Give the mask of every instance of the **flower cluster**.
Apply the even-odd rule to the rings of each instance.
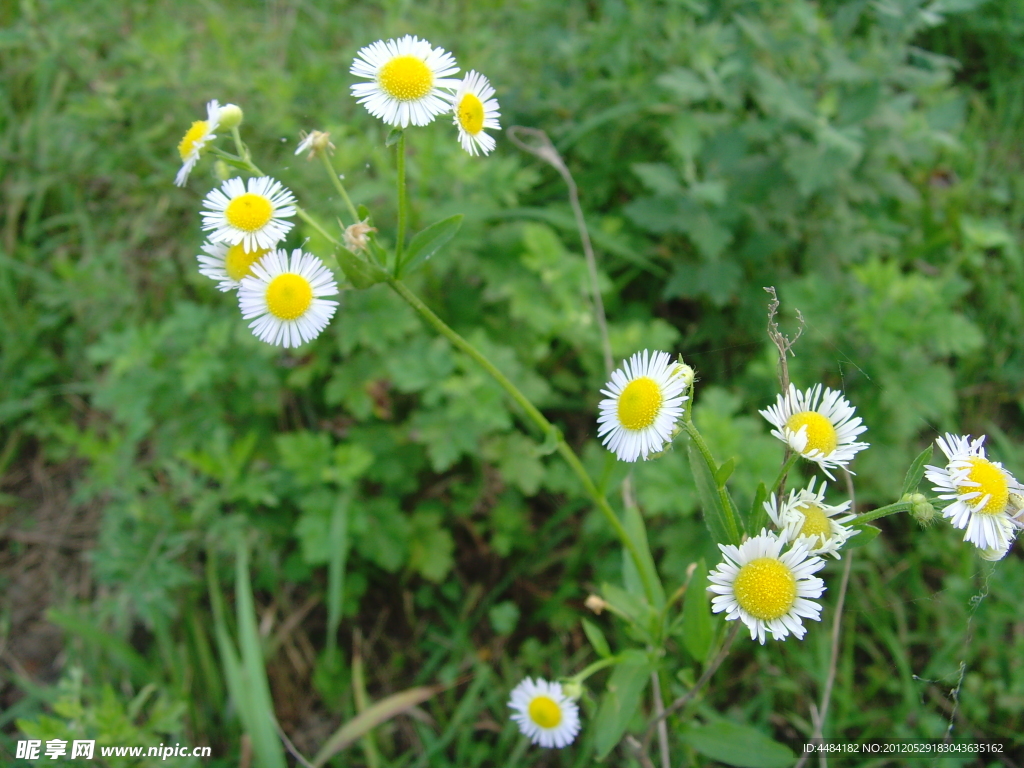
[[[452,113],[462,147],[471,155],[487,154],[495,147],[495,140],[485,130],[499,130],[499,104],[493,97],[495,93],[487,78],[472,70],[461,80],[450,77],[460,71],[452,54],[414,36],[407,35],[403,38],[376,42],[359,50],[350,70],[351,74],[368,81],[350,86],[352,93],[368,112],[388,124],[402,128],[427,125],[440,115]]]

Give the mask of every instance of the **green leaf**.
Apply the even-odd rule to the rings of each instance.
[[[767,526],[767,513],[764,507],[764,503],[767,499],[768,495],[768,491],[764,482],[759,482],[751,507],[748,519],[748,533],[752,536],[757,535],[761,529]]]
[[[341,269],[355,288],[363,290],[387,279],[387,274],[378,266],[361,259],[346,248],[338,247],[336,255]]]
[[[688,726],[681,733],[683,740],[698,752],[720,762],[741,768],[788,768],[793,765],[795,757],[789,748],[769,738],[756,729],[724,721],[706,726]]]
[[[626,532],[639,554],[640,565],[653,591],[651,598],[655,603],[652,607],[659,612],[665,604],[665,594],[652,557],[642,515],[636,505],[627,505],[623,521]],[[636,594],[646,597],[646,592],[643,587],[643,582],[631,555],[628,550],[623,549],[623,562],[624,580],[628,590]]]
[[[882,531],[878,528],[869,524],[865,524],[860,526],[854,525],[850,527],[860,532],[848,539],[843,548],[850,549],[864,546],[876,538]]]
[[[463,214],[457,214],[432,224],[416,235],[410,243],[404,258],[404,263],[401,268],[399,274],[409,274],[424,264],[430,257],[455,236],[461,226],[464,217]]]
[[[933,451],[933,444],[930,443],[915,459],[908,470],[905,478],[901,495],[905,495],[916,491],[924,474],[926,462],[932,459]]]
[[[643,692],[650,679],[650,675],[654,668],[645,655],[637,653],[635,658],[625,660],[616,666],[610,677],[593,725],[595,736],[595,747],[598,761],[606,757],[621,739],[630,721],[636,713]]]
[[[399,141],[404,132],[402,128],[396,127],[391,129],[386,138],[385,143],[385,147],[391,147]]]
[[[719,488],[724,488],[726,484],[736,467],[736,457],[731,457],[719,467],[715,475],[715,479],[716,483]]]
[[[495,632],[500,635],[510,635],[519,622],[520,616],[520,611],[517,605],[511,601],[503,601],[490,608],[488,612],[488,617],[491,625]]]
[[[715,482],[715,476],[717,468],[709,466],[703,455],[691,439],[688,443],[687,449],[692,473],[693,473],[704,515],[704,519],[715,542],[726,544],[739,544],[729,532],[726,520],[726,512]]]
[[[684,647],[697,662],[704,663],[710,650],[713,635],[709,602],[707,594],[708,572],[704,558],[698,561],[687,588],[682,617],[683,641]]]
[[[581,620],[584,632],[595,651],[601,657],[606,658],[611,656],[611,651],[607,641],[601,629],[585,618]]]
[[[635,595],[611,584],[605,583],[601,587],[601,595],[609,605],[609,609],[644,632],[648,631],[652,619],[658,615],[647,603],[642,596]]]
[[[323,765],[333,756],[353,743],[374,728],[401,713],[427,700],[440,691],[440,686],[413,688],[394,694],[376,702],[354,718],[346,723],[331,736],[313,760],[311,764],[317,768]]]

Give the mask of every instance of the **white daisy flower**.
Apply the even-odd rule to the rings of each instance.
[[[193,122],[191,126],[178,144],[178,151],[183,164],[175,179],[175,185],[180,187],[184,186],[191,171],[197,163],[203,150],[208,143],[215,139],[222,109],[219,105],[217,100],[211,100],[207,105],[207,119]]]
[[[866,430],[860,418],[854,416],[855,410],[839,391],[825,388],[823,396],[820,383],[800,393],[791,383],[786,397],[780,394],[775,405],[758,412],[776,427],[771,434],[789,445],[791,449],[810,461],[815,462],[830,479],[836,479],[828,470],[832,467],[845,467],[858,452],[868,447],[868,443],[854,442],[855,438]]]
[[[424,126],[451,108],[449,98],[439,89],[454,90],[460,81],[447,77],[459,71],[453,56],[440,48],[433,48],[430,43],[413,36],[407,35],[399,40],[378,41],[360,50],[350,69],[350,74],[372,81],[351,85],[351,92],[372,115],[381,119],[387,124],[405,128],[409,125]]]
[[[659,452],[665,443],[671,442],[675,425],[682,412],[682,404],[688,397],[682,394],[686,387],[683,377],[678,375],[677,367],[667,352],[655,352],[652,356],[646,351],[638,353],[611,374],[611,380],[601,392],[608,397],[600,402],[599,429],[598,436],[604,436],[602,443],[621,460],[634,463],[641,455],[646,460],[649,454]]]
[[[777,502],[774,492],[763,505],[772,521],[781,532],[784,540],[791,542],[801,538],[807,538],[809,546],[808,555],[832,554],[837,560],[841,557],[838,551],[850,537],[860,532],[844,525],[857,517],[851,513],[837,518],[849,509],[849,500],[837,506],[825,504],[824,497],[827,485],[824,481],[816,493],[814,489],[817,478],[813,478],[805,489],[791,490],[788,500]]]
[[[712,601],[713,613],[727,611],[726,620],[740,619],[749,628],[752,638],[764,645],[766,629],[774,639],[784,639],[791,633],[801,640],[806,631],[800,618],[820,620],[820,605],[810,599],[820,597],[825,588],[822,579],[811,575],[825,566],[821,558],[808,556],[809,538],[799,538],[785,555],[779,555],[786,541],[763,528],[759,535],[749,539],[739,546],[718,544],[726,559],[709,573],[710,590],[718,595]]]
[[[557,682],[549,682],[540,678],[535,681],[527,677],[512,690],[508,706],[514,711],[511,717],[517,724],[521,732],[535,744],[545,747],[565,747],[574,740],[580,729],[579,706],[564,694],[561,684]]]
[[[224,291],[237,290],[243,277],[253,275],[252,266],[271,250],[259,248],[246,253],[241,242],[230,247],[222,243],[212,243],[208,242],[200,246],[205,254],[196,255],[200,265],[199,273],[217,281],[219,290]]]
[[[330,271],[318,258],[299,249],[293,250],[290,261],[284,249],[270,252],[251,268],[254,276],[242,278],[238,295],[240,308],[245,319],[256,318],[249,326],[257,337],[270,344],[288,347],[296,347],[317,337],[328,324],[336,309],[338,302],[321,298],[338,294],[337,285]]]
[[[998,463],[986,459],[984,445],[985,435],[973,440],[969,436],[959,436],[948,433],[935,441],[949,460],[945,468],[926,466],[926,475],[941,499],[953,500],[941,513],[958,529],[967,529],[964,538],[989,555],[986,559],[1000,559],[994,554],[1006,552],[1021,524],[1016,518],[1019,514],[1016,501],[1024,491],[1016,479]]]
[[[460,83],[452,99],[453,122],[459,130],[459,139],[462,146],[470,155],[475,155],[479,152],[485,155],[495,148],[495,139],[486,133],[484,129],[501,130],[497,119],[500,115],[498,102],[493,98],[495,91],[485,76],[471,70]]]
[[[209,237],[212,242],[223,242],[230,246],[241,243],[246,253],[259,249],[270,249],[283,239],[293,226],[293,222],[281,221],[296,214],[294,195],[277,181],[269,177],[250,178],[247,185],[238,177],[226,180],[220,189],[213,189],[204,200],[203,230],[213,230]]]

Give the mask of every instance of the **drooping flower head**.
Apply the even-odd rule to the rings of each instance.
[[[806,536],[809,544],[808,555],[832,554],[837,560],[841,557],[838,551],[851,536],[860,532],[844,525],[853,520],[856,515],[846,514],[851,502],[847,501],[837,506],[829,505],[823,502],[827,483],[823,482],[815,493],[816,478],[812,478],[807,488],[790,491],[789,499],[777,501],[774,492],[764,506],[774,524],[780,529],[782,538],[789,543]]]
[[[780,394],[775,405],[759,412],[775,427],[771,434],[789,445],[791,449],[810,461],[817,463],[827,476],[834,480],[828,468],[845,467],[859,451],[869,446],[865,442],[855,442],[855,438],[866,430],[860,418],[854,416],[855,410],[839,391],[825,388],[823,396],[820,383],[802,393],[791,384],[785,396]]]
[[[1016,479],[998,463],[986,458],[984,446],[985,435],[971,441],[970,435],[960,436],[948,433],[935,441],[949,460],[945,467],[926,466],[926,475],[941,499],[953,500],[941,513],[958,529],[966,529],[964,539],[982,550],[985,559],[1000,559],[1007,551],[1021,524],[1017,518],[1020,512],[1015,500],[1024,492]]]
[[[485,129],[500,130],[498,119],[500,115],[498,101],[493,98],[495,91],[485,76],[471,70],[460,83],[452,99],[453,121],[459,132],[459,139],[462,146],[471,156],[479,153],[486,155],[495,148],[495,139],[486,133]]]
[[[450,99],[441,89],[454,90],[460,81],[447,77],[459,71],[453,56],[440,48],[433,48],[430,43],[413,36],[407,35],[399,40],[378,41],[361,49],[354,60],[350,70],[351,74],[371,82],[352,84],[351,92],[370,114],[383,120],[387,124],[405,128],[409,125],[425,126],[450,109]]]
[[[253,276],[243,276],[238,294],[240,308],[245,319],[255,318],[249,325],[255,335],[265,342],[286,347],[296,347],[317,337],[328,324],[336,309],[338,302],[321,298],[337,294],[337,285],[330,271],[318,258],[295,248],[289,258],[285,250],[271,251],[252,267]]]
[[[611,380],[601,392],[607,397],[599,404],[598,435],[604,437],[603,442],[621,461],[634,462],[641,456],[646,460],[651,453],[656,453],[672,439],[675,425],[682,412],[682,404],[688,397],[682,393],[687,386],[668,352],[656,352],[651,355],[645,350],[635,354],[611,375]]]
[[[211,100],[207,105],[207,119],[195,121],[186,132],[178,145],[178,152],[183,165],[175,177],[175,185],[180,187],[184,186],[191,171],[197,163],[202,152],[208,143],[215,139],[221,112],[221,108],[216,100]]]
[[[271,249],[257,249],[247,253],[241,243],[229,247],[223,243],[214,243],[206,242],[201,247],[205,254],[196,255],[200,265],[200,273],[218,282],[218,289],[224,291],[237,290],[243,277],[254,275],[251,268]]]
[[[801,618],[820,620],[820,605],[811,600],[821,596],[825,588],[822,579],[811,575],[825,566],[821,558],[808,556],[809,538],[801,538],[794,542],[788,552],[780,554],[786,540],[763,528],[759,535],[749,539],[739,546],[718,544],[726,560],[709,573],[710,590],[718,595],[712,601],[713,613],[727,611],[726,620],[742,620],[750,631],[751,639],[757,639],[763,646],[768,630],[774,639],[784,639],[791,633],[801,640],[806,631]]]
[[[204,200],[203,221],[202,229],[213,232],[209,235],[211,241],[224,243],[230,246],[241,244],[246,253],[261,249],[273,249],[293,227],[293,223],[282,219],[294,216],[296,212],[294,195],[277,181],[269,177],[249,178],[247,184],[240,178],[232,178],[224,182],[220,189],[213,189]]]
[[[579,732],[580,724],[578,705],[564,694],[561,684],[557,682],[549,682],[540,678],[535,681],[530,678],[526,678],[512,690],[508,704],[513,711],[511,717],[517,724],[520,730],[532,743],[545,747],[562,748],[571,743]]]

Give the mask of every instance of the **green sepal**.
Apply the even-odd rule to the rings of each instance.
[[[360,289],[368,288],[387,279],[387,275],[381,267],[361,259],[346,248],[338,247],[337,258],[339,265],[346,276],[355,288]]]

